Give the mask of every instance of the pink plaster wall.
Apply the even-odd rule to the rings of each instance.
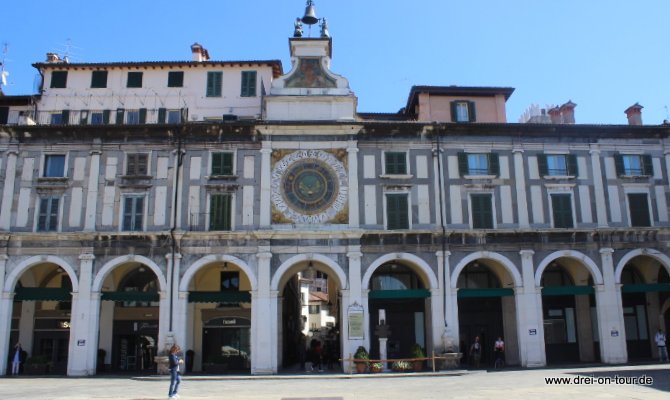
[[[465,100],[475,102],[476,118],[476,123],[506,123],[505,96],[501,94],[487,97],[479,96],[457,96],[431,95],[427,93],[419,94],[418,105],[418,121],[452,122],[450,102],[458,100]]]

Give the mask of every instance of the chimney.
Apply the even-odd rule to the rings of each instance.
[[[561,115],[560,111],[558,107],[554,107],[550,109],[549,108],[548,113],[550,117],[550,120],[552,124],[559,124],[562,122]]]
[[[56,63],[60,62],[60,58],[59,58],[58,54],[54,53],[47,53],[46,56],[46,61],[49,63]]]
[[[641,111],[643,106],[636,102],[635,104],[627,108],[624,112],[626,113],[629,125],[642,125]]]
[[[562,105],[561,105],[559,109],[562,117],[562,122],[566,124],[575,124],[574,110],[577,104],[573,103],[570,99],[568,102]]]
[[[196,42],[191,46],[192,56],[192,60],[198,62],[208,61],[210,58],[207,50],[198,43]]]

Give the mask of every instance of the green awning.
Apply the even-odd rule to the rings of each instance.
[[[106,301],[113,301],[118,302],[133,301],[154,302],[159,301],[160,297],[158,292],[151,292],[129,291],[103,291],[101,296],[101,300]]]
[[[368,295],[368,299],[406,299],[429,298],[430,296],[430,291],[426,289],[410,289],[408,290],[371,290]]]
[[[460,288],[457,292],[457,298],[488,298],[495,297],[514,296],[514,290],[511,288],[484,288],[480,289],[468,288]]]
[[[249,292],[235,291],[190,291],[188,297],[188,301],[194,303],[220,303],[234,305],[241,303],[247,303],[251,302],[251,295]]]
[[[542,296],[553,296],[576,295],[586,295],[595,293],[593,286],[588,286],[566,286],[546,287],[542,288]]]
[[[622,293],[635,293],[658,292],[670,292],[670,283],[657,283],[655,284],[624,284],[622,287]]]
[[[24,287],[16,288],[16,292],[14,298],[15,301],[72,301],[71,289],[62,288],[44,288]]]

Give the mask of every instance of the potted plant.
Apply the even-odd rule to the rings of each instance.
[[[44,375],[49,372],[50,360],[46,357],[48,356],[41,355],[37,356],[33,356],[26,359],[24,366],[24,370],[26,374],[37,375]]]
[[[354,363],[356,366],[357,373],[365,373],[367,369],[369,362],[366,360],[369,360],[369,355],[367,351],[364,346],[359,346],[356,351],[354,355]]]
[[[396,361],[392,363],[392,370],[396,372],[406,372],[410,371],[414,368],[412,363],[408,361]]]
[[[427,357],[423,349],[419,344],[415,343],[410,350],[410,357],[416,359],[421,359]],[[413,365],[414,371],[419,372],[423,369],[424,360],[414,360]]]
[[[370,363],[370,372],[373,373],[380,373],[382,372],[384,367],[382,362],[375,362],[374,363]]]

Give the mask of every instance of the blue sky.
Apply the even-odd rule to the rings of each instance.
[[[578,104],[576,111],[577,123],[626,124],[624,109],[638,101],[643,107],[644,124],[659,124],[670,117],[670,22],[670,0],[642,0],[635,2],[619,0],[467,0],[397,0],[375,1],[347,0],[315,0],[317,17],[327,17],[333,41],[332,71],[348,78],[352,89],[358,97],[358,112],[395,112],[405,105],[410,88],[415,85],[509,86],[517,89],[507,103],[507,120],[514,123],[530,104],[559,105],[570,100]],[[44,61],[46,52],[69,53],[72,62],[190,60],[190,44],[200,42],[215,60],[239,60],[280,59],[286,73],[290,68],[288,40],[293,31],[293,21],[304,12],[305,0],[203,1],[129,1],[63,0],[59,1],[3,0],[0,24],[0,43],[8,43],[5,67],[10,74],[6,95],[32,94],[36,71],[30,64]],[[315,25],[311,36],[319,34]]]

